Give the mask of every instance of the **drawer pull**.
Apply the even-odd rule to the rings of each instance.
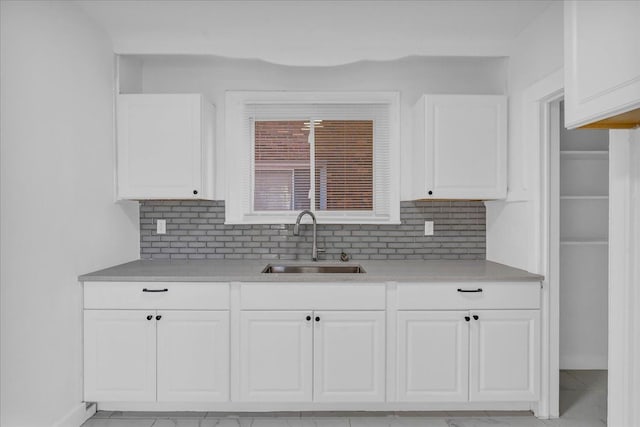
[[[143,288],[142,292],[168,292],[168,290],[167,288],[161,289],[151,289]]]
[[[458,287],[457,291],[463,293],[474,293],[483,292],[483,290],[482,288],[478,288],[473,290],[470,290],[459,288]]]

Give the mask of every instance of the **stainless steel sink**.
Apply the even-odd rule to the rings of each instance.
[[[366,272],[361,265],[300,265],[268,264],[262,271],[262,273],[281,273],[304,274],[325,274],[329,273],[338,274],[353,274],[366,273]]]

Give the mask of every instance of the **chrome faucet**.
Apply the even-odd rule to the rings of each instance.
[[[312,218],[313,226],[313,232],[312,253],[312,261],[318,261],[318,253],[319,251],[317,247],[317,235],[316,230],[317,222],[314,213],[309,210],[303,210],[298,216],[295,223],[293,231],[293,236],[299,236],[299,230],[300,222],[303,216],[307,214]],[[319,250],[323,252],[325,250]]]

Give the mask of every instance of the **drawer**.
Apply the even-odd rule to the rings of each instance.
[[[465,309],[540,309],[540,282],[502,282],[498,283],[492,282],[459,282],[457,283],[398,283],[398,309],[415,310],[427,309],[432,310]]]
[[[229,309],[229,285],[225,283],[160,282],[84,282],[84,309],[183,309],[206,310],[224,310]]]
[[[240,284],[240,301],[241,309],[248,310],[271,309],[291,310],[308,309],[323,309],[327,310],[360,309],[385,309],[386,299],[386,289],[384,283],[351,284],[337,283],[295,283],[290,282],[277,284],[253,283]]]

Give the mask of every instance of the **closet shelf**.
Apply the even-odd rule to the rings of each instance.
[[[602,240],[598,239],[590,240],[584,239],[586,240],[562,240],[560,241],[560,245],[608,245],[608,241],[606,240]]]
[[[608,200],[609,198],[608,196],[586,195],[561,195],[560,198],[562,200]]]
[[[560,154],[564,156],[571,156],[575,155],[578,156],[583,155],[586,157],[590,156],[591,157],[603,156],[608,157],[608,150],[560,150]]]

